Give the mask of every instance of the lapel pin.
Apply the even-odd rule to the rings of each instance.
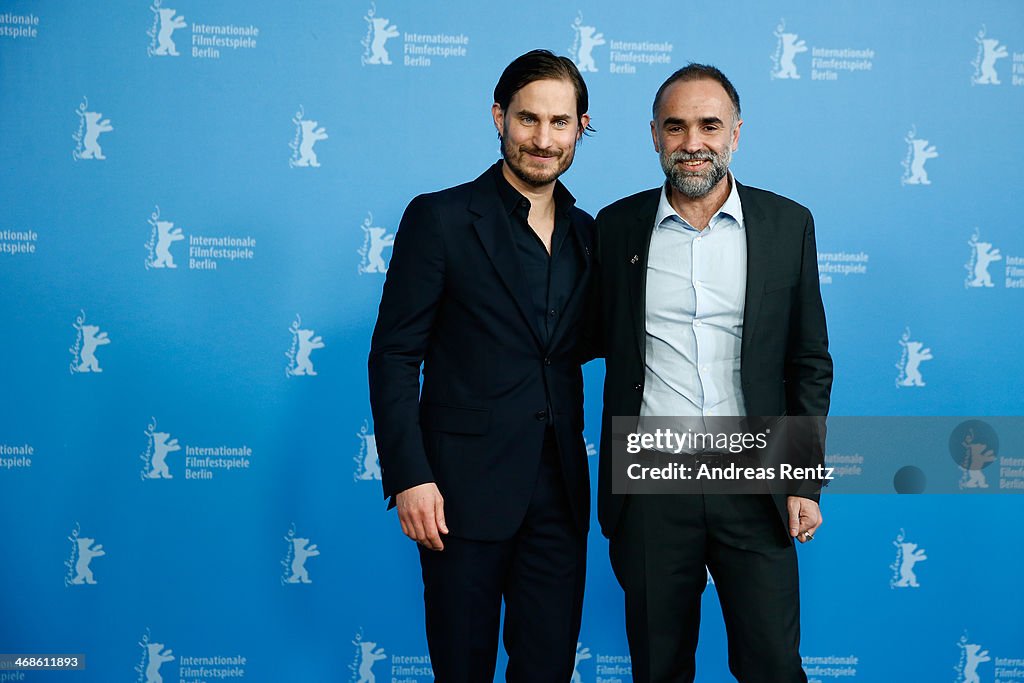
[[[639,260],[639,256],[637,255],[633,255],[630,261],[631,264],[636,264]]]

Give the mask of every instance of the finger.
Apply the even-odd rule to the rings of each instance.
[[[429,548],[433,550],[440,550],[444,548],[438,532],[438,527],[434,518],[433,510],[432,509],[424,524],[424,528],[426,532],[426,543]]]
[[[791,497],[787,501],[788,519],[789,531],[791,537],[798,537],[800,530],[800,505],[799,501]]]
[[[442,534],[448,534],[448,529],[446,525],[444,511],[444,500],[439,496],[435,499],[434,512],[437,527]]]
[[[427,537],[427,535],[422,514],[418,511],[414,511],[411,518],[413,533],[412,538],[418,542],[424,542]]]

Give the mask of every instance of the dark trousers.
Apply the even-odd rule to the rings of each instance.
[[[626,627],[635,683],[691,683],[695,677],[695,659],[701,610],[701,595],[707,583],[705,565],[710,570],[721,602],[727,633],[730,671],[742,683],[807,683],[799,655],[799,586],[795,548],[779,522],[778,513],[769,496],[732,494],[710,495],[630,495],[610,544],[612,566],[625,594]]]
[[[562,478],[556,442],[549,436],[545,443],[535,489],[523,523],[511,539],[492,542],[444,537],[445,550],[438,552],[419,547],[424,586],[427,639],[436,683],[490,683],[495,675],[501,605],[505,601],[504,645],[509,658],[505,679],[511,683],[567,683],[571,678],[580,628],[585,574],[586,537],[576,528]]]

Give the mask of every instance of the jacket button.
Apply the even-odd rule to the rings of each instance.
[[[544,421],[547,419],[547,415],[546,411],[541,410],[543,411],[540,411],[536,412],[535,417],[538,421]]]

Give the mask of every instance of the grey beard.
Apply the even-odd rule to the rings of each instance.
[[[667,156],[662,153],[661,160],[662,166],[668,180],[673,188],[688,197],[694,199],[706,196],[728,172],[729,164],[731,160],[731,150],[727,147],[721,156],[707,151],[694,153],[676,152]],[[695,173],[686,171],[678,162],[689,160],[710,160],[712,165],[705,173]]]

